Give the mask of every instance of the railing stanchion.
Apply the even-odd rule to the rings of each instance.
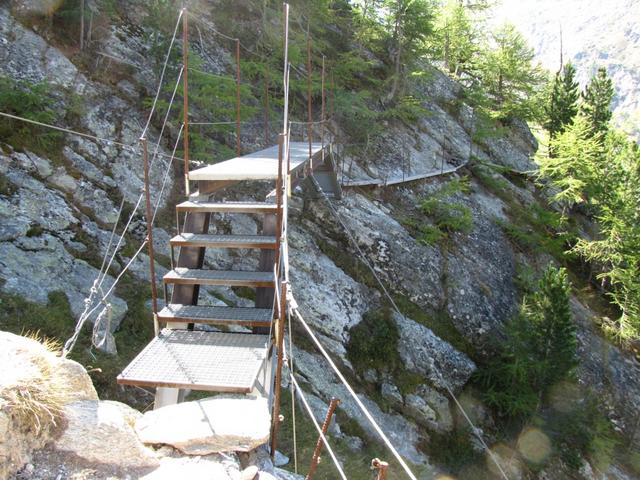
[[[159,333],[159,326],[157,316],[158,307],[157,304],[157,291],[154,258],[153,236],[152,213],[150,194],[149,169],[148,146],[148,142],[146,137],[142,137],[140,141],[142,145],[143,155],[144,181],[144,188],[146,209],[147,242],[150,264],[151,290],[152,296],[152,309],[154,325],[154,331],[156,335]]]
[[[312,86],[311,45],[310,28],[308,22],[307,29],[307,88],[308,126],[309,161],[309,168],[310,172],[313,172],[312,143],[312,123],[313,119],[312,112]]]
[[[320,455],[324,442],[321,436],[319,436],[313,454],[308,474],[305,478],[305,480],[312,480],[320,460]],[[326,416],[324,422],[322,426],[322,434],[326,436],[331,421],[334,413],[337,407],[340,402],[340,400],[336,398],[332,398],[330,402]]]
[[[188,56],[189,52],[188,27],[188,16],[186,10],[184,10],[183,15],[183,112],[184,134],[183,143],[184,155],[184,167],[185,189],[185,194],[190,195],[189,180],[189,121],[188,88]]]
[[[238,158],[241,154],[241,133],[240,126],[241,122],[240,113],[240,89],[241,85],[240,70],[240,40],[236,38],[236,151]]]

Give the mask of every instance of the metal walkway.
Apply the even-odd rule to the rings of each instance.
[[[231,181],[254,180],[275,180],[278,175],[278,146],[273,146],[260,151],[211,165],[189,172],[189,180],[196,181]],[[290,176],[296,175],[309,160],[317,158],[323,146],[319,143],[312,143],[310,156],[309,151],[309,143],[303,142],[290,142],[289,147]]]

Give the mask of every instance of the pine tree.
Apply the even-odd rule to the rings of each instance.
[[[580,112],[588,121],[591,131],[593,135],[604,134],[608,131],[608,123],[612,116],[611,103],[615,92],[613,86],[612,81],[608,76],[605,68],[601,67],[590,81],[582,95],[582,103],[580,107]]]
[[[512,417],[527,417],[534,413],[539,407],[543,396],[553,384],[568,377],[577,364],[577,347],[576,328],[572,318],[569,302],[570,294],[570,287],[565,269],[554,269],[551,265],[543,274],[539,282],[537,291],[525,299],[520,312],[507,326],[505,347],[501,354],[497,356],[486,366],[478,372],[478,378],[485,388],[485,401],[496,408],[503,414]]]
[[[544,125],[552,138],[558,134],[563,132],[567,126],[573,123],[574,118],[578,111],[578,102],[579,96],[578,83],[575,79],[575,68],[571,63],[567,63],[561,71],[557,72],[554,80],[551,94],[547,105],[545,111],[547,119]]]
[[[577,364],[577,348],[576,327],[573,321],[569,303],[570,295],[570,285],[567,279],[567,271],[563,268],[557,269],[550,266],[545,271],[539,283],[539,290],[523,303],[522,314],[531,325],[531,352],[537,367],[537,388],[541,392],[553,383],[566,377]]]

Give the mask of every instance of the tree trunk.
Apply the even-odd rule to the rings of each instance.
[[[80,3],[80,51],[84,50],[84,33],[85,27],[84,22],[84,18],[85,0],[81,0]]]

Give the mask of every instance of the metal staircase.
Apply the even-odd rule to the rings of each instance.
[[[179,233],[170,240],[172,268],[163,278],[166,304],[155,316],[159,329],[158,334],[123,371],[117,379],[120,384],[157,388],[156,408],[180,401],[179,391],[185,389],[271,396],[277,364],[279,332],[283,331],[284,304],[281,300],[280,249],[286,234],[283,203],[285,168],[291,174],[303,176],[307,164],[324,157],[323,149],[317,144],[290,143],[284,160],[282,151],[275,147],[192,171],[188,175],[189,181],[197,181],[198,189],[189,199],[175,206]],[[275,181],[275,203],[259,202],[215,202],[209,199],[211,194],[238,181]],[[258,249],[260,258],[258,271],[216,270],[207,269],[204,262],[206,249]],[[248,287],[255,289],[254,307],[211,306],[198,304],[200,286]],[[209,234],[211,215],[217,213],[249,214],[262,216],[262,233],[255,235]],[[226,331],[231,325],[251,328],[251,332],[239,333]],[[208,331],[204,325],[217,327],[222,331]]]

